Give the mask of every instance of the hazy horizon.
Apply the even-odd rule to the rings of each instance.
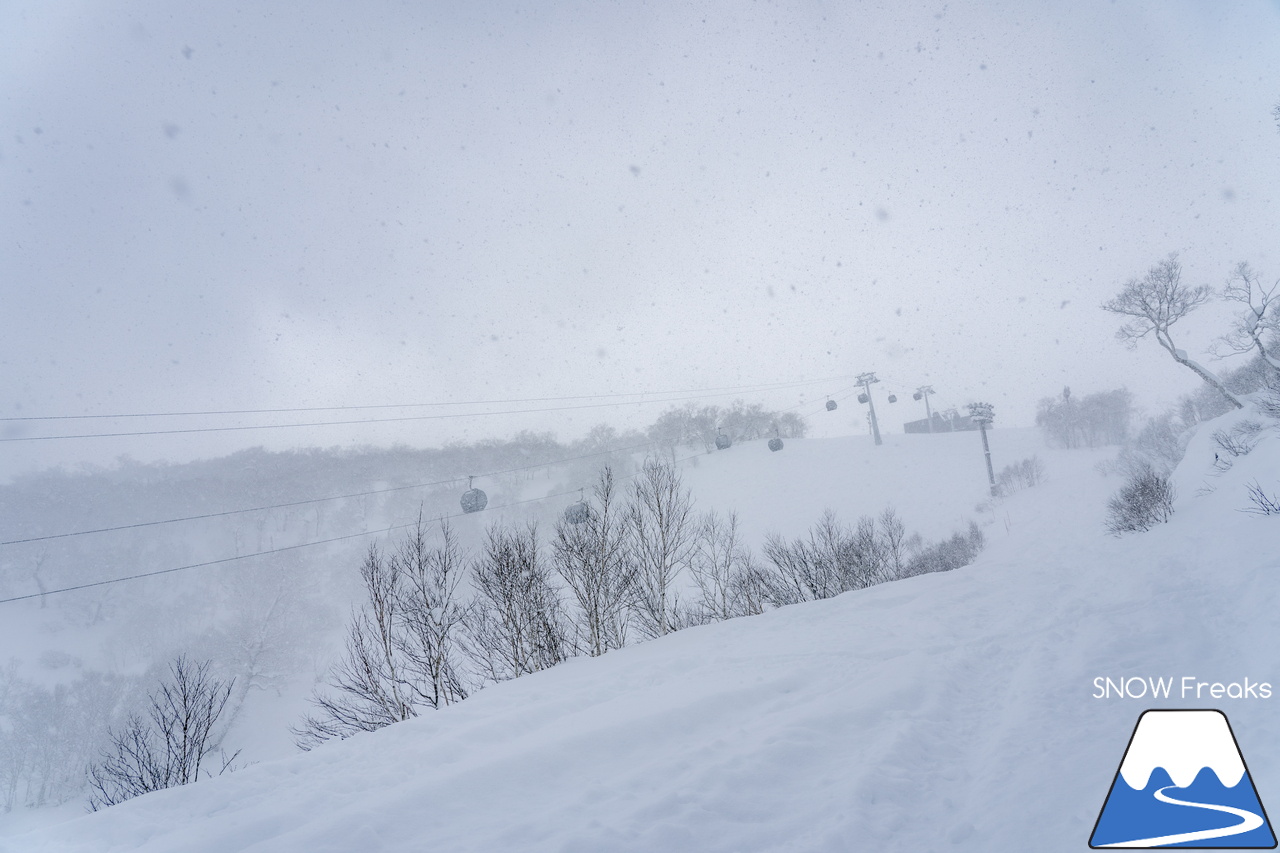
[[[0,418],[449,402],[608,395],[792,383],[876,371],[888,429],[924,414],[910,392],[932,383],[939,408],[989,400],[1002,427],[1031,425],[1037,400],[1070,385],[1078,394],[1127,386],[1153,415],[1197,382],[1153,345],[1125,351],[1100,303],[1169,252],[1180,252],[1188,283],[1220,286],[1236,261],[1249,260],[1270,279],[1280,275],[1274,237],[1280,139],[1271,111],[1279,99],[1280,3],[1087,3],[1047,7],[1008,2],[961,8],[935,3],[774,6],[707,3],[651,8],[623,4],[404,4],[223,7],[139,2],[50,7],[32,1],[0,11],[0,178],[7,189],[0,207],[0,362],[9,380]],[[6,441],[0,448],[0,472],[118,458],[190,459],[251,446],[434,445],[531,429],[571,439],[601,421],[623,428],[647,424],[666,404],[520,413],[374,425],[71,441]],[[0,423],[4,437],[253,424],[244,418]],[[813,411],[848,382],[742,393],[767,407]],[[1203,360],[1226,309],[1211,305],[1180,329],[1179,343]],[[813,418],[816,436],[865,432],[861,407]]]

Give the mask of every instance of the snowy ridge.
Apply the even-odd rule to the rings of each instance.
[[[988,549],[969,567],[694,629],[487,688],[457,706],[302,755],[258,764],[207,782],[147,795],[102,812],[19,836],[0,837],[2,853],[278,853],[464,851],[682,851],[752,853],[771,851],[1076,851],[1084,849],[1143,703],[1091,698],[1094,677],[1175,673],[1277,681],[1274,624],[1280,605],[1280,556],[1275,552],[1276,519],[1241,513],[1248,482],[1274,483],[1280,468],[1280,442],[1272,429],[1227,472],[1213,468],[1212,424],[1205,424],[1187,447],[1174,520],[1145,534],[1116,539],[1102,532],[1105,502],[1121,482],[1094,471],[1095,453],[1044,454],[1049,479],[985,513]],[[1226,708],[1264,802],[1280,787],[1280,730],[1273,700],[1237,702]],[[1219,732],[1176,763],[1210,765],[1225,783],[1234,765],[1223,756]],[[797,482],[820,481],[823,470],[795,470]]]
[[[1142,717],[1120,770],[1125,782],[1136,790],[1144,790],[1152,772],[1158,766],[1164,768],[1176,786],[1183,788],[1190,786],[1200,771],[1207,767],[1215,773],[1222,784],[1228,787],[1236,786],[1245,773],[1245,767],[1224,714],[1215,710],[1188,710],[1175,713],[1147,713]]]

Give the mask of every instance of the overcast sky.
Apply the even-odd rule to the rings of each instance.
[[[1168,252],[1180,252],[1188,282],[1220,285],[1239,259],[1280,278],[1280,135],[1270,111],[1280,100],[1280,4],[1273,2],[879,2],[286,3],[58,2],[4,0],[0,15],[0,417],[418,403],[651,392],[821,380],[874,370],[903,399],[881,413],[889,430],[924,412],[909,393],[930,382],[941,406],[992,401],[1000,425],[1031,425],[1037,400],[1070,384],[1077,394],[1127,385],[1152,414],[1196,382],[1153,345],[1131,353],[1112,338],[1117,322],[1098,305]],[[109,461],[118,455],[183,458],[241,447],[449,441],[537,428],[571,439],[598,421],[640,426],[663,405],[334,428],[122,439],[0,442],[0,474],[41,462]],[[262,417],[0,422],[3,437],[261,423]],[[742,396],[807,413],[850,383],[833,381]],[[819,422],[819,435],[866,432],[853,400]],[[1183,332],[1187,350],[1203,353],[1223,315],[1213,307]],[[474,408],[348,412],[349,418],[468,412]]]

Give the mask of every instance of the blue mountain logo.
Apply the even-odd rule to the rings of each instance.
[[[1140,716],[1091,836],[1089,847],[1143,849],[1175,847],[1185,848],[1276,849],[1276,839],[1226,716],[1218,710],[1147,710]]]

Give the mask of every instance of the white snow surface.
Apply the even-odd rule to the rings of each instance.
[[[1178,788],[1189,787],[1203,768],[1210,768],[1225,786],[1234,787],[1245,774],[1245,766],[1232,736],[1226,717],[1217,710],[1183,710],[1171,712],[1153,711],[1142,716],[1120,769],[1120,773],[1130,788],[1144,790],[1155,767],[1163,767]]]
[[[1095,677],[1155,676],[1280,683],[1276,657],[1280,518],[1246,514],[1248,482],[1280,491],[1280,435],[1268,428],[1254,451],[1223,473],[1213,469],[1212,423],[1196,434],[1176,478],[1180,494],[1172,523],[1118,540],[1103,532],[1105,501],[1122,483],[1093,470],[1098,454],[1047,453],[1049,482],[1015,495],[985,515],[988,548],[972,566],[695,629],[488,688],[457,705],[390,728],[188,786],[147,795],[101,812],[0,840],[3,853],[423,851],[1023,851],[1083,850],[1136,720],[1153,700],[1094,699]],[[1280,716],[1274,699],[1218,700],[1231,720],[1264,804],[1280,797]],[[1204,700],[1173,698],[1158,707],[1206,707]],[[801,475],[830,480],[817,468]]]

